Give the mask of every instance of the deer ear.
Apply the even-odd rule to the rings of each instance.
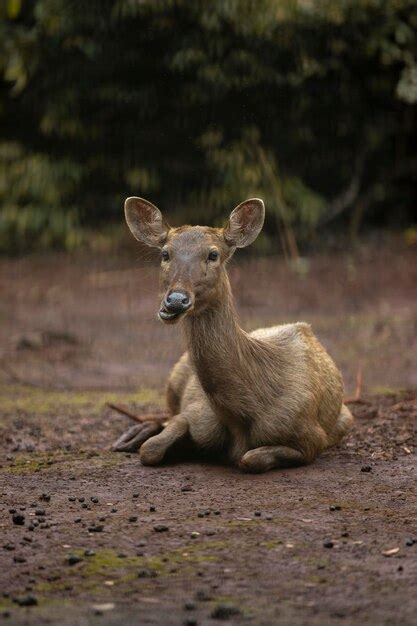
[[[144,199],[137,197],[130,197],[126,199],[124,207],[126,220],[131,232],[137,240],[151,247],[162,247],[166,240],[169,228],[163,217],[161,212],[155,205]]]
[[[265,212],[264,202],[260,199],[256,198],[252,198],[245,201],[240,204],[233,210],[223,231],[225,239],[229,246],[236,247],[244,247],[249,245],[255,240],[262,228],[264,222]]]

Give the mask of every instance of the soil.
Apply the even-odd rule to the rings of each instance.
[[[244,261],[230,268],[244,328],[297,319],[309,320],[342,369],[349,397],[354,394],[359,371],[360,401],[349,404],[357,419],[353,431],[340,446],[326,452],[310,466],[247,476],[234,468],[195,458],[180,458],[157,468],[142,467],[137,456],[109,452],[109,445],[131,422],[108,408],[107,402],[123,403],[138,412],[163,408],[163,379],[181,352],[181,337],[175,329],[162,327],[156,320],[156,269],[138,264],[131,258],[75,257],[47,255],[0,262],[1,303],[0,404],[0,623],[21,624],[105,625],[246,623],[264,625],[415,624],[417,567],[416,478],[417,422],[416,335],[417,323],[417,250],[381,250],[363,249],[353,258],[341,255],[316,257],[303,272],[294,272],[278,259]]]

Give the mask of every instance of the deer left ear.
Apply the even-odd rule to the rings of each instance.
[[[232,247],[245,247],[251,244],[257,237],[263,226],[265,215],[265,208],[264,203],[261,199],[253,198],[245,201],[240,204],[233,210],[223,231],[224,237],[228,245]]]

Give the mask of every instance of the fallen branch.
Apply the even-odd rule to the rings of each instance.
[[[370,401],[366,400],[362,398],[349,397],[345,399],[344,398],[344,403],[347,404],[359,404],[370,405],[373,403]]]
[[[348,403],[353,404],[351,403],[362,404],[371,404],[371,402],[364,400],[361,396],[362,392],[363,380],[363,368],[360,364],[357,371],[355,392],[354,396],[344,399],[344,403]]]
[[[159,422],[169,420],[170,416],[167,411],[162,411],[154,413],[149,413],[141,415],[138,415],[129,410],[128,408],[123,405],[118,405],[111,403],[107,403],[107,406],[123,415],[124,415],[137,422],[140,423],[151,421]]]

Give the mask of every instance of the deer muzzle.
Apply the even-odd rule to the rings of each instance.
[[[169,290],[163,299],[159,313],[160,319],[165,322],[172,322],[177,320],[191,308],[193,304],[193,299],[191,295],[182,290]]]

